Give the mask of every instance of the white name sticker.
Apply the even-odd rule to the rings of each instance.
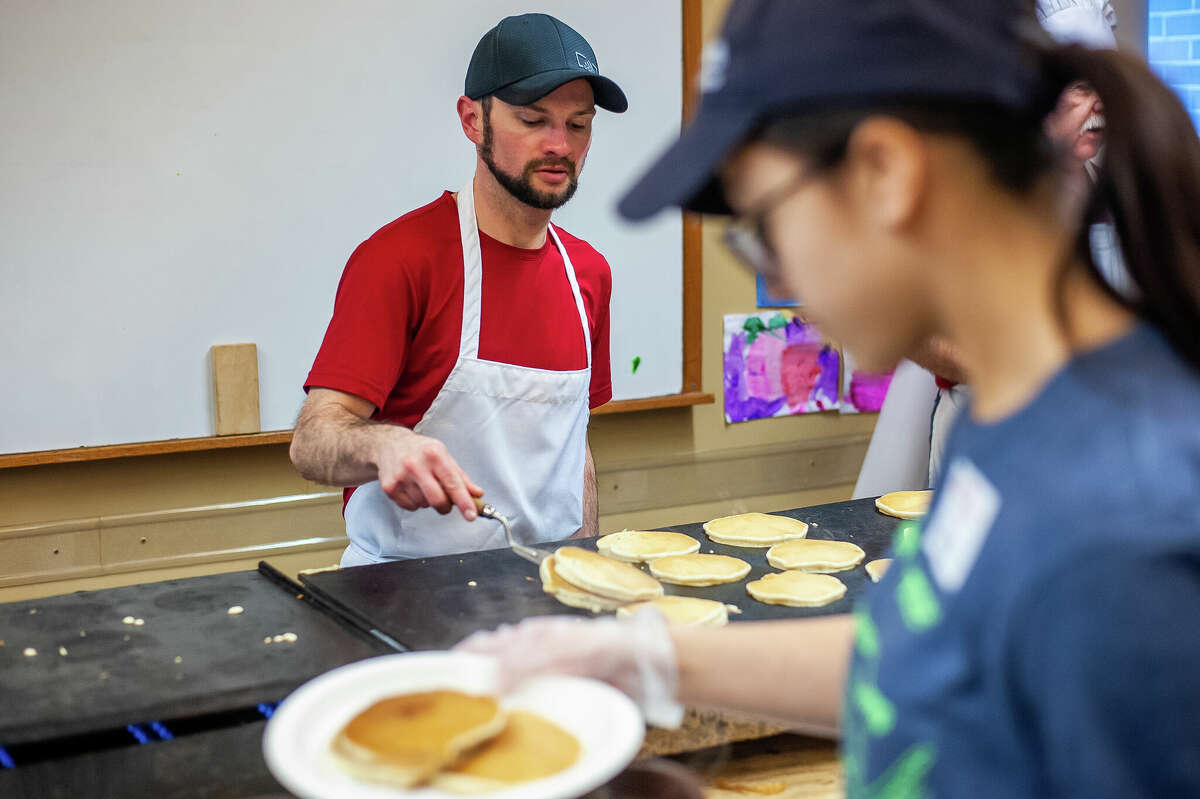
[[[943,592],[957,592],[964,583],[993,524],[1001,505],[999,492],[973,463],[961,456],[951,463],[937,502],[937,509],[928,522],[928,526],[922,536],[922,546],[928,560],[932,574]]]

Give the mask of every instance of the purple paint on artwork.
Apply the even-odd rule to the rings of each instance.
[[[814,327],[805,324],[797,318],[792,318],[786,328],[786,340],[788,345],[806,344],[819,346],[821,342],[821,335]]]
[[[724,360],[724,379],[725,411],[728,421],[735,422],[771,417],[783,406],[783,397],[770,401],[750,396],[745,381],[745,334],[738,333],[733,335]]]
[[[840,370],[840,356],[838,351],[832,347],[827,345],[822,349],[818,358],[818,363],[820,370],[820,377],[813,389],[812,396],[812,402],[820,410],[836,409],[838,401],[838,381]]]
[[[862,372],[856,370],[851,377],[849,389],[849,398],[854,408],[861,412],[875,412],[881,409],[892,378],[892,373],[880,374],[874,374]]]

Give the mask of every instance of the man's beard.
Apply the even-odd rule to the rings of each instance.
[[[562,206],[571,199],[578,187],[575,164],[564,157],[536,159],[527,163],[521,175],[517,176],[508,174],[501,170],[495,162],[493,152],[493,133],[489,115],[484,116],[483,141],[480,147],[480,156],[499,184],[517,200],[532,207],[544,210],[551,210]],[[545,167],[560,167],[566,170],[568,180],[565,191],[561,194],[541,191],[532,186],[532,176],[535,171]]]

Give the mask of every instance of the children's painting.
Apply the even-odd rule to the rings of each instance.
[[[724,316],[724,392],[726,421],[730,423],[837,409],[840,367],[839,349],[824,340],[818,331],[787,312],[766,312],[758,314]]]
[[[866,372],[859,369],[851,352],[843,350],[843,379],[840,409],[842,413],[878,412],[882,406],[892,379],[892,371],[881,374]]]

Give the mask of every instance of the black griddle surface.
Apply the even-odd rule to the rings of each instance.
[[[389,650],[349,629],[251,570],[0,604],[0,745],[12,745],[151,721],[200,715],[278,701],[305,681],[332,668]],[[264,644],[265,637],[292,631],[299,637],[295,643]],[[125,616],[145,619],[144,627],[123,624]],[[232,617],[226,612],[233,605],[243,606],[246,612]],[[22,654],[26,647],[37,649],[34,658]]]
[[[505,549],[492,550],[350,568],[301,577],[305,584],[324,598],[362,617],[414,651],[447,649],[473,632],[539,615],[572,614],[591,616],[589,612],[566,607],[542,590],[536,566]],[[700,588],[663,584],[668,594],[707,598],[739,606],[743,614],[729,616],[732,622],[805,617],[849,612],[855,599],[870,582],[862,566],[834,575],[848,585],[846,597],[822,608],[795,608],[763,604],[749,597],[744,584],[776,570],[766,563],[766,548],[731,547],[710,541],[699,523],[660,528],[690,535],[701,541],[701,552],[731,555],[751,563],[750,575],[736,583]],[[864,563],[885,556],[898,520],[876,512],[873,498],[776,512],[811,524],[808,538],[850,541],[866,552]],[[573,545],[595,549],[595,538],[547,546]]]

